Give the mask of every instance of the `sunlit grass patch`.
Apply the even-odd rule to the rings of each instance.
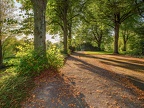
[[[84,51],[85,54],[112,54],[112,52],[100,51]]]

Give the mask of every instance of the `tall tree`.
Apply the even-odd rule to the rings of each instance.
[[[34,12],[34,34],[33,32],[34,36],[34,50],[37,52],[39,52],[39,49],[41,53],[40,54],[40,55],[44,55],[45,57],[46,53],[46,41],[45,43],[46,39],[46,22],[45,18],[46,12],[46,8],[48,0],[20,0],[20,1],[22,4],[22,9],[27,11],[26,14],[29,14],[28,10],[29,12],[32,8],[33,10],[33,13],[31,13],[30,12],[30,17],[27,18],[23,21],[30,20],[28,19],[32,20],[32,17]],[[32,33],[31,30],[29,31],[29,30],[25,32],[29,33],[27,34]]]
[[[50,32],[56,33],[54,32],[58,33],[58,31],[62,32],[64,33],[61,33],[63,36],[64,54],[65,52],[67,55],[68,51],[68,44],[67,39],[68,41],[67,37],[68,39],[68,14],[69,4],[69,0],[55,0],[51,1],[48,5],[48,15],[47,13],[49,21],[49,22],[51,26],[49,27],[52,27],[48,30],[50,30]]]
[[[123,51],[127,51],[127,44],[130,38],[131,38],[135,35],[134,30],[138,22],[139,17],[136,15],[135,16],[133,15],[132,17],[127,20],[122,23],[124,24],[121,24],[120,33],[121,36],[122,34],[123,44]]]
[[[80,0],[64,0],[58,1],[60,0],[56,0],[54,1],[49,5],[51,6],[49,10],[48,11],[50,10],[52,12],[48,12],[50,13],[50,24],[53,24],[54,25],[53,28],[54,29],[57,31],[63,32],[62,35],[63,33],[63,37],[64,51],[66,53],[68,53],[68,47],[71,46],[72,33],[72,29],[75,22],[74,19],[78,16],[80,15],[82,8],[84,5],[85,4],[84,1]],[[57,28],[61,27],[60,28],[60,29]],[[59,27],[56,26],[58,25]]]
[[[118,48],[119,33],[119,29],[121,24],[122,23],[127,19],[133,15],[137,13],[137,8],[143,6],[144,2],[142,1],[141,1],[136,4],[135,1],[136,0],[130,0],[132,1],[126,0],[110,0],[106,1],[104,0],[100,0],[102,1],[97,1],[99,9],[99,10],[101,13],[102,17],[113,22],[114,32],[115,33],[114,40],[114,53],[117,54],[119,53]]]
[[[108,33],[108,31],[106,27],[105,28],[101,26],[104,26],[102,25],[94,25],[96,26],[92,27],[92,29],[91,33],[92,31],[93,41],[94,39],[97,44],[98,50],[101,51],[101,45],[105,34],[106,36]]]
[[[32,6],[33,4],[34,18],[34,47],[35,51],[38,51],[40,48],[42,52],[42,54],[46,55],[46,45],[45,41],[46,37],[46,22],[45,20],[46,8],[48,0],[31,0]]]
[[[99,12],[95,12],[98,10],[97,4],[96,4],[92,2],[88,2],[86,7],[84,11],[86,13],[81,17],[83,17],[82,24],[82,25],[84,28],[85,32],[87,32],[86,41],[88,40],[92,42],[92,43],[96,43],[99,51],[100,49],[101,51],[101,45],[103,42],[103,40],[104,36],[108,34],[108,27],[105,23],[106,21],[100,18],[99,15],[100,15]]]

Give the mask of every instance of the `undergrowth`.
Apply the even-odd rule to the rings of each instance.
[[[3,80],[0,84],[0,106],[3,108],[18,108],[20,107],[20,103],[27,95],[29,90],[33,88],[34,87],[34,83],[32,81],[30,77],[27,77],[15,75],[16,76],[11,76],[4,79]]]
[[[50,69],[57,70],[61,67],[63,66],[64,58],[61,54],[59,50],[59,49],[54,46],[50,48],[49,48],[45,57],[34,51],[30,48],[24,48],[26,49],[20,48],[20,50],[16,56],[17,59],[9,61],[11,62],[9,63],[14,65],[13,66],[5,70],[5,75],[0,73],[0,108],[19,108],[20,106],[21,101],[24,100],[27,95],[28,95],[29,91],[30,90],[34,87],[34,83],[32,79],[36,76],[37,76],[43,71],[47,69]]]

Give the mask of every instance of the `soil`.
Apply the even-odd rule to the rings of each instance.
[[[68,57],[64,66],[59,73],[48,71],[43,72],[39,77],[35,78],[35,82],[36,86],[30,93],[30,97],[27,98],[22,104],[22,108],[144,108],[144,88],[143,90],[144,84],[144,59],[134,58],[126,56],[114,55],[89,55],[82,52],[77,52]]]

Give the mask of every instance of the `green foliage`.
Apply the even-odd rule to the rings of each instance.
[[[17,68],[17,71],[20,75],[25,76],[34,76],[39,75],[42,70],[43,72],[43,70],[48,68],[47,60],[48,59],[43,56],[39,56],[39,53],[38,53],[34,51],[29,51],[31,52],[27,52],[27,54],[20,58],[19,59],[19,64]]]
[[[18,48],[22,50],[18,53],[17,52],[18,62],[19,62],[17,67],[16,68],[18,69],[16,69],[19,74],[23,76],[31,76],[31,77],[39,75],[41,71],[46,70],[44,69],[48,69],[50,68],[56,70],[60,68],[60,67],[64,65],[63,64],[64,59],[60,52],[60,50],[54,46],[50,45],[52,46],[48,48],[46,57],[41,54],[40,56],[40,53],[42,52],[36,52],[30,48],[28,47],[32,47],[30,45],[26,45],[26,46],[24,50],[22,47]],[[32,50],[27,50],[27,51],[25,49],[30,49]]]
[[[127,55],[135,56],[139,56],[143,54],[142,53],[141,49],[134,48],[133,50],[129,51],[126,52]]]
[[[17,51],[16,57],[21,57],[27,55],[27,53],[32,51],[34,49],[33,42],[30,40],[26,39],[22,39],[21,41],[21,45],[17,46],[18,53]]]
[[[17,40],[16,37],[12,36],[7,36],[9,37],[5,38],[2,45],[3,55],[4,58],[9,57],[14,57],[17,51],[17,46],[20,45],[20,41]]]
[[[14,57],[9,57],[11,58],[5,58],[4,61],[3,61],[5,66],[17,66],[19,63],[18,58]]]
[[[20,106],[20,102],[24,99],[25,99],[30,89],[33,88],[34,84],[32,81],[32,78],[37,75],[38,75],[45,69],[52,69],[56,70],[63,66],[64,57],[61,54],[59,48],[55,47],[57,46],[52,45],[48,48],[46,57],[40,56],[39,57],[40,52],[37,52],[33,51],[31,45],[27,44],[25,44],[25,48],[24,49],[21,47],[20,46],[18,47],[19,51],[16,56],[18,58],[11,59],[7,61],[12,64],[16,64],[16,66],[11,67],[5,70],[5,72],[1,73],[0,74],[0,107],[5,108],[11,108],[9,107],[15,108],[19,108]],[[27,52],[26,50],[27,48]]]
[[[59,49],[55,46],[50,46],[52,47],[48,49],[47,52],[47,56],[49,68],[56,70],[63,66],[64,60],[64,58],[60,51],[60,49]]]
[[[33,87],[34,83],[31,83],[33,82],[29,79],[31,78],[21,76],[14,75],[7,77],[2,80],[1,78],[0,87],[0,107],[3,108],[19,108],[20,106],[20,102],[27,96],[26,94],[28,93],[29,89],[31,89]]]
[[[135,41],[135,42],[130,44],[130,50],[129,50],[125,53],[132,56],[139,56],[143,55],[143,41],[138,39]]]

